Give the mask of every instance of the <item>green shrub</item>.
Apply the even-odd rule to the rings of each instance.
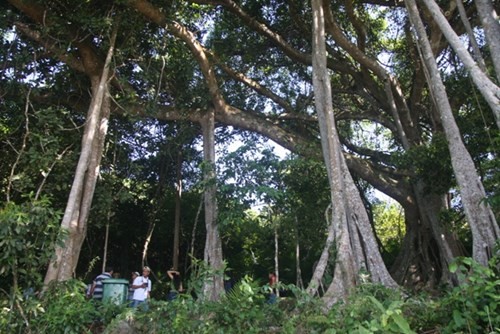
[[[93,322],[100,319],[101,316],[94,304],[85,298],[85,290],[86,286],[83,282],[76,280],[70,280],[62,282],[55,282],[51,284],[41,299],[41,312],[33,315],[30,326],[37,333],[56,333],[75,334],[88,333]]]
[[[339,333],[416,333],[411,329],[409,320],[407,320],[405,310],[406,301],[403,300],[403,296],[399,291],[376,284],[367,283],[359,286],[351,295],[345,304],[341,303],[334,306],[329,314],[331,326],[326,332],[332,334]]]
[[[432,333],[438,325],[441,320],[441,314],[437,311],[440,305],[439,300],[423,292],[418,295],[407,298],[404,305],[403,310],[404,314],[410,325],[410,327],[419,333]]]
[[[9,298],[0,298],[0,333],[25,333],[29,334],[34,333],[60,333],[75,334],[90,333],[91,326],[98,320],[102,320],[102,315],[92,301],[86,300],[84,292],[86,287],[83,282],[76,280],[69,280],[64,282],[55,282],[49,286],[42,296],[26,290],[24,293],[14,292],[7,296]]]
[[[324,304],[320,298],[312,296],[303,289],[301,289],[294,285],[287,285],[281,287],[293,293],[293,298],[287,298],[281,299],[278,305],[283,314],[282,329],[281,333],[287,333],[291,334],[300,333],[322,333],[332,327],[332,323],[335,321],[333,316],[324,314]]]
[[[245,276],[242,280],[235,285],[232,290],[227,293],[220,302],[214,303],[211,305],[207,305],[213,313],[213,322],[215,327],[228,333],[238,331],[242,333],[264,333],[268,327],[274,325],[279,322],[279,310],[275,304],[271,305],[266,303],[263,289],[252,278]]]
[[[3,293],[0,297],[0,333],[29,333],[30,323],[30,318],[38,316],[43,310],[41,303],[36,297],[25,294],[24,296],[19,291],[8,293],[2,290]]]
[[[139,311],[136,309],[127,309],[123,312],[108,326],[107,331],[120,326],[124,321],[138,333],[157,334],[184,333],[210,333],[207,329],[209,326],[209,321],[205,321],[203,314],[200,310],[201,304],[190,297],[191,296],[181,294],[176,300],[170,302],[154,300],[149,300],[149,310],[145,312]]]
[[[450,265],[450,271],[457,274],[460,285],[452,289],[453,290],[442,299],[442,315],[448,315],[447,322],[443,323],[442,333],[488,333],[500,332],[500,279],[498,271],[499,261],[498,256],[491,258],[488,267],[482,266],[470,258],[459,258]]]
[[[120,322],[125,322],[132,327],[139,333],[157,334],[182,333],[205,333],[209,334],[220,333],[268,333],[270,328],[282,326],[282,313],[277,304],[272,305],[266,304],[263,288],[249,277],[245,277],[242,281],[235,285],[233,289],[217,302],[207,301],[200,299],[195,299],[189,294],[179,294],[175,300],[169,302],[150,300],[149,311],[145,312],[124,312],[114,321],[110,328],[120,326]]]
[[[337,303],[326,313],[322,299],[308,295],[305,291],[291,286],[287,287],[295,294],[295,309],[291,310],[287,304],[285,319],[282,328],[282,333],[322,333],[326,334],[355,333],[415,333],[411,328],[412,318],[408,317],[407,302],[398,290],[390,289],[378,284],[365,283],[355,288],[347,301]]]
[[[50,199],[42,198],[36,201],[34,200],[19,204],[12,202],[6,203],[4,207],[0,208],[0,255],[0,277],[4,283],[2,287],[11,287],[15,290],[22,287],[33,289],[41,288],[42,280],[41,273],[46,270],[46,266],[54,252],[55,245],[62,240],[63,235],[60,231],[60,212],[52,209]]]

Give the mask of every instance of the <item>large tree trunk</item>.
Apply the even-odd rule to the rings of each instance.
[[[395,124],[395,132],[403,146],[407,150],[416,145],[420,145],[422,141],[420,137],[420,133],[416,124],[418,124],[418,112],[411,112],[398,81],[375,60],[370,58],[343,34],[340,27],[335,21],[334,16],[330,10],[326,10],[328,4],[324,4],[326,17],[326,26],[327,30],[338,45],[339,45],[351,55],[355,59],[376,75],[379,81],[384,83],[384,91],[387,97],[387,104],[386,108],[389,110]],[[384,272],[381,275],[382,279],[386,279],[393,284],[391,277]],[[398,198],[402,202],[406,201],[409,195],[405,195]],[[406,193],[407,191],[413,195],[412,189],[406,189]],[[359,252],[360,259],[363,254]],[[411,106],[415,105],[409,101]],[[354,209],[353,212],[360,212]],[[367,227],[365,231],[370,231]],[[418,200],[415,204],[419,205]],[[417,87],[417,95],[419,91]],[[414,276],[418,276],[417,272]]]
[[[467,255],[459,242],[457,237],[443,227],[439,219],[439,213],[447,207],[444,195],[434,194],[424,191],[420,184],[422,191],[415,196],[418,200],[413,197],[404,206],[406,221],[406,234],[403,240],[400,252],[392,266],[391,271],[396,281],[410,289],[435,288],[442,283],[453,283],[452,278],[448,270],[448,265],[454,257]]]
[[[363,271],[368,272],[372,281],[388,287],[396,288],[398,285],[391,276],[383,261],[377,241],[375,237],[375,233],[371,224],[367,211],[360,194],[348,169],[345,161],[342,161],[342,166],[345,188],[346,186],[347,203],[349,210],[349,227],[351,230],[351,242],[354,252],[353,256],[356,258],[357,268],[358,272]],[[360,240],[357,242],[353,242],[354,237]]]
[[[82,141],[82,151],[80,155],[68,201],[61,224],[61,228],[66,231],[67,235],[62,246],[56,246],[55,255],[48,268],[45,278],[46,285],[55,280],[66,280],[72,277],[77,264],[87,227],[87,221],[98,175],[105,137],[107,133],[110,108],[110,98],[107,89],[108,85],[109,67],[114,50],[114,41],[116,37],[116,29],[115,29],[104,67],[100,78],[91,78],[93,98],[90,105]]]
[[[439,266],[440,270],[435,274],[440,275],[440,283],[450,283],[451,275],[448,268],[452,261],[457,256],[462,255],[459,250],[457,244],[457,240],[452,237],[450,232],[443,227],[439,217],[440,211],[446,208],[445,199],[441,196],[436,194],[428,193],[421,182],[417,180],[416,189],[416,196],[418,204],[419,212],[423,225],[429,230],[425,237],[434,240],[438,251],[435,257],[439,257]]]
[[[322,0],[312,0],[313,16],[313,82],[315,97],[315,104],[318,115],[322,147],[328,174],[331,192],[332,208],[332,219],[329,225],[327,241],[308,289],[311,294],[316,292],[325,269],[329,261],[330,247],[335,240],[336,250],[336,256],[333,280],[323,298],[327,308],[331,307],[338,300],[346,299],[351,290],[358,282],[358,273],[362,270],[366,270],[371,276],[374,281],[391,287],[398,286],[389,274],[382,260],[366,210],[363,204],[359,193],[349,172],[342,152],[338,134],[336,129],[330,85],[330,79],[326,65],[326,54],[324,16]]]
[[[434,288],[439,284],[441,277],[442,269],[442,265],[440,261],[439,251],[435,241],[432,237],[428,223],[424,220],[419,220],[418,206],[412,204],[405,208],[406,226],[406,233],[402,243],[401,250],[394,263],[391,271],[397,282],[407,287],[418,291],[424,288]]]
[[[499,227],[491,209],[485,202],[486,195],[483,186],[477,173],[472,159],[463,142],[454,118],[444,86],[440,77],[438,69],[423,23],[420,18],[415,0],[404,0],[409,13],[411,22],[417,34],[417,45],[420,49],[424,63],[428,72],[428,83],[436,108],[439,112],[448,144],[452,165],[459,188],[467,219],[472,231],[473,239],[473,258],[481,264],[486,265],[493,252],[496,240],[500,237]]]
[[[321,138],[322,149],[327,169],[330,186],[332,206],[332,218],[329,225],[327,241],[319,260],[308,288],[309,293],[316,293],[329,260],[332,244],[336,243],[337,257],[334,271],[335,291],[336,297],[340,299],[346,299],[350,289],[356,284],[356,273],[354,261],[351,255],[352,251],[349,239],[347,216],[344,192],[344,188],[341,167],[341,154],[334,121],[330,83],[326,65],[326,55],[324,21],[324,15],[321,0],[311,0],[313,12],[313,82],[315,98],[315,105],[318,116]]]
[[[215,165],[215,149],[214,126],[214,109],[209,109],[202,123],[204,150],[204,172],[205,192],[204,196],[205,208],[205,215],[206,237],[204,260],[214,273],[204,283],[204,298],[208,300],[218,300],[224,292],[223,279],[223,268],[222,247],[217,222],[216,180]]]

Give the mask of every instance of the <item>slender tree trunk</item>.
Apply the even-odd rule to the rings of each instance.
[[[67,235],[62,246],[56,246],[55,255],[47,270],[44,283],[47,285],[54,280],[60,281],[69,279],[73,276],[78,260],[87,227],[87,221],[98,175],[101,158],[104,147],[104,141],[107,133],[110,108],[108,89],[109,67],[113,56],[117,30],[116,25],[111,38],[110,46],[100,78],[96,77],[91,77],[92,91],[92,100],[90,105],[82,141],[82,149],[65,211],[61,224],[61,228],[66,231]]]
[[[275,264],[274,268],[274,272],[276,276],[276,282],[279,282],[279,235],[278,228],[279,227],[275,226],[274,231],[274,244],[275,248],[274,255],[274,264]],[[279,289],[276,289],[276,294],[278,298],[279,296]]]
[[[300,288],[303,288],[304,284],[303,283],[301,269],[300,252],[299,231],[298,220],[296,216],[295,219],[295,247],[296,277],[296,286]]]
[[[474,3],[475,3],[488,44],[492,61],[493,63],[496,74],[497,82],[500,83],[500,25],[498,13],[493,5],[495,1],[487,0],[475,0]]]
[[[146,236],[144,242],[142,255],[141,260],[141,267],[143,267],[148,264],[147,258],[149,247],[149,243],[150,245],[152,237],[155,227],[155,223],[156,215],[152,215],[150,219],[150,220]]]
[[[467,50],[443,14],[440,8],[434,0],[423,0],[434,20],[441,30],[446,38],[469,72],[474,83],[490,107],[495,117],[498,129],[500,127],[500,87],[495,84],[479,67]],[[489,2],[489,10],[494,11],[490,0],[480,1],[484,6]],[[498,28],[498,21],[488,27],[494,31],[495,24]],[[492,39],[494,44],[497,40],[500,42],[500,38],[498,35]],[[492,54],[492,59],[500,59],[498,54]],[[500,52],[500,44],[499,44],[496,52]],[[500,35],[500,28],[495,31]],[[487,24],[491,23],[489,19],[488,22],[482,22]],[[487,18],[492,17],[489,12]],[[426,69],[430,72],[432,69]],[[491,49],[492,53],[495,50]],[[425,39],[428,40],[427,36]],[[438,99],[437,95],[435,98]],[[498,65],[500,66],[500,61]]]
[[[196,235],[197,227],[202,208],[203,208],[204,200],[204,194],[202,194],[198,208],[196,214],[191,235],[190,255],[194,257],[195,253],[195,247]]]
[[[215,119],[214,110],[210,108],[202,123],[204,150],[204,170],[205,192],[204,196],[206,233],[205,254],[204,259],[214,273],[204,283],[204,297],[208,300],[219,300],[224,291],[223,280],[223,268],[222,247],[217,222],[216,180],[215,165],[215,152],[214,123]]]
[[[469,153],[466,149],[455,121],[444,86],[440,77],[439,72],[423,23],[420,18],[415,0],[404,0],[417,35],[417,45],[420,49],[423,60],[427,71],[429,88],[436,107],[440,115],[448,143],[452,165],[459,188],[467,219],[472,231],[473,239],[473,258],[481,264],[486,265],[493,252],[496,240],[500,237],[500,233],[498,225],[491,209],[485,202],[486,195],[482,184]]]
[[[473,30],[467,16],[467,13],[464,7],[462,0],[456,0],[457,8],[459,12],[461,20],[467,33],[472,50],[474,58],[478,65],[484,73],[487,73],[486,65],[483,57],[482,56],[480,48],[478,44]]]
[[[334,225],[332,221],[332,216],[330,212],[331,208],[331,203],[325,211],[325,219],[328,224],[326,241],[319,259],[315,265],[313,269],[313,274],[309,283],[306,290],[309,294],[314,295],[318,293],[318,289],[320,288],[324,291],[323,280],[323,276],[325,272],[330,259],[330,253],[335,240],[335,234]]]
[[[179,148],[180,151],[178,152],[176,168],[176,179],[175,206],[174,236],[173,249],[173,257],[172,261],[174,270],[178,270],[179,264],[180,230],[181,205],[182,191],[182,166],[183,158],[181,148]]]
[[[105,240],[104,245],[102,267],[102,272],[106,272],[108,250],[110,226],[113,212],[112,210],[113,208],[113,204],[118,195],[119,192],[121,192],[121,188],[117,194],[113,194],[112,198],[109,202],[109,203],[106,214]],[[117,147],[115,144],[113,154],[113,165],[116,166],[117,152]],[[115,140],[117,139],[116,137]]]
[[[109,240],[109,234],[110,220],[110,216],[108,213],[107,220],[105,230],[105,238],[103,254],[102,271],[102,272],[106,272],[105,271],[107,264],[108,244]]]

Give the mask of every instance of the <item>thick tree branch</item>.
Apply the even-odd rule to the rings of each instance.
[[[217,65],[221,67],[222,70],[235,80],[240,82],[251,88],[262,95],[267,97],[280,106],[288,113],[293,113],[295,112],[292,106],[285,100],[265,87],[261,85],[257,82],[246,76],[243,73],[237,72],[228,66],[223,63],[214,53],[209,50],[205,49],[205,52],[210,55]]]
[[[177,37],[184,41],[187,45],[196,59],[206,81],[208,89],[217,113],[224,112],[227,108],[226,103],[220,91],[216,76],[211,63],[210,63],[202,45],[197,40],[192,32],[178,22],[167,22],[166,16],[157,8],[153,6],[150,2],[143,0],[130,0],[128,4],[151,21],[162,27],[166,27]]]
[[[16,22],[15,25],[18,30],[27,37],[37,43],[45,49],[49,55],[67,64],[72,69],[85,74],[85,69],[81,60],[66,52],[66,50],[62,50],[54,41],[44,37],[39,32],[32,29],[26,24],[21,22]]]

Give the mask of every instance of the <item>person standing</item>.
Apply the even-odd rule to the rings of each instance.
[[[131,279],[129,284],[128,297],[128,302],[130,306],[133,300],[134,289],[132,287],[135,279],[141,275],[136,271],[131,273]]]
[[[143,309],[147,311],[147,299],[149,299],[152,286],[151,279],[150,281],[149,275],[151,271],[150,267],[145,266],[142,271],[142,275],[135,278],[132,285],[132,289],[134,289],[132,304],[132,307],[137,307],[142,304]]]
[[[102,300],[103,296],[103,282],[104,280],[112,278],[113,272],[113,268],[109,266],[107,267],[106,267],[104,272],[97,276],[94,280],[90,288],[87,296],[88,298],[92,298],[96,300]]]
[[[271,272],[268,276],[269,282],[270,292],[268,296],[267,303],[269,304],[273,304],[277,302],[277,292],[276,290],[277,278],[276,274]]]
[[[172,268],[173,269],[167,271],[167,274],[170,279],[170,289],[168,294],[167,295],[167,301],[171,301],[177,298],[178,294],[183,292],[182,282],[181,279],[180,272],[175,270]]]

